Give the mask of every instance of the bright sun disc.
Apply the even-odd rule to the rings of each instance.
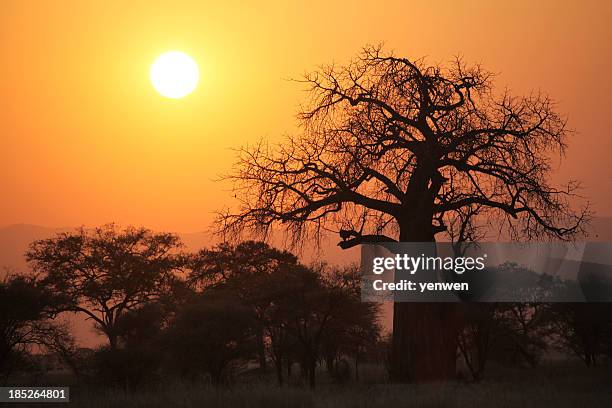
[[[150,79],[153,86],[157,92],[166,97],[176,99],[184,97],[193,92],[197,86],[199,79],[199,71],[197,63],[191,57],[184,53],[179,51],[169,51],[159,56],[152,65],[150,71]]]

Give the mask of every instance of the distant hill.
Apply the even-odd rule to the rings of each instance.
[[[71,230],[71,228],[55,228],[26,224],[15,224],[0,228],[0,268],[8,268],[22,271],[28,268],[24,258],[24,254],[29,244],[34,240],[48,238],[58,233]],[[321,248],[317,249],[313,246],[305,245],[300,255],[306,263],[316,260],[324,260],[333,264],[344,264],[359,261],[359,254],[357,249],[344,251],[337,247],[335,238],[331,237],[323,242]],[[211,246],[218,242],[217,238],[206,232],[197,232],[195,233],[178,233],[185,245],[187,250],[192,251]],[[612,241],[612,217],[598,217],[593,220],[589,241]]]
[[[35,240],[48,238],[60,232],[69,230],[69,228],[49,228],[41,226],[25,224],[16,224],[0,228],[0,268],[6,268],[15,269],[21,271],[25,270],[27,267],[24,256],[25,251],[30,243]]]

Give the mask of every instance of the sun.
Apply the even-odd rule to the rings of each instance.
[[[188,55],[180,51],[170,51],[164,53],[157,58],[152,65],[150,71],[150,80],[155,90],[164,97],[175,99],[183,98],[193,92],[197,86],[199,81],[199,69],[195,60]]]

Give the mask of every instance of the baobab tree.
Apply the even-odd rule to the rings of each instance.
[[[395,242],[434,242],[445,234],[455,240],[469,240],[483,231],[483,220],[501,227],[509,239],[569,239],[583,232],[589,213],[588,205],[577,211],[571,207],[578,185],[575,181],[563,187],[554,187],[549,182],[554,155],[565,152],[567,138],[571,133],[551,98],[541,92],[522,97],[512,96],[508,91],[494,92],[492,75],[478,65],[470,66],[457,59],[447,66],[429,65],[424,61],[397,57],[377,47],[367,47],[347,66],[325,66],[303,78],[309,96],[298,115],[302,132],[277,146],[263,142],[241,149],[235,170],[228,177],[233,180],[240,207],[220,215],[221,230],[230,233],[245,231],[266,234],[277,223],[297,242],[319,237],[322,231],[335,231],[340,235],[339,247],[347,248],[366,243]],[[461,326],[460,308],[453,304],[396,303],[394,307],[392,376],[397,381],[422,381],[447,379],[455,375],[457,334]]]

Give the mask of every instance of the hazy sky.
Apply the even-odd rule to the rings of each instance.
[[[599,215],[612,215],[612,109],[610,105],[612,61],[612,2],[566,1],[457,1],[337,2],[323,1],[295,2],[169,1],[1,1],[0,14],[0,226],[20,222],[54,226],[93,225],[113,221],[123,224],[141,224],[156,229],[194,231],[207,229],[215,211],[232,202],[226,186],[213,180],[230,168],[234,154],[231,149],[264,137],[279,140],[284,135],[296,132],[295,111],[304,94],[299,84],[287,81],[323,63],[344,63],[365,44],[384,42],[388,48],[412,58],[427,56],[432,62],[444,62],[458,54],[499,74],[497,84],[519,94],[540,89],[553,96],[577,133],[555,178],[558,182],[570,178],[582,179]],[[174,48],[191,54],[200,65],[202,81],[195,93],[183,100],[166,100],[153,91],[147,73],[156,56]]]

